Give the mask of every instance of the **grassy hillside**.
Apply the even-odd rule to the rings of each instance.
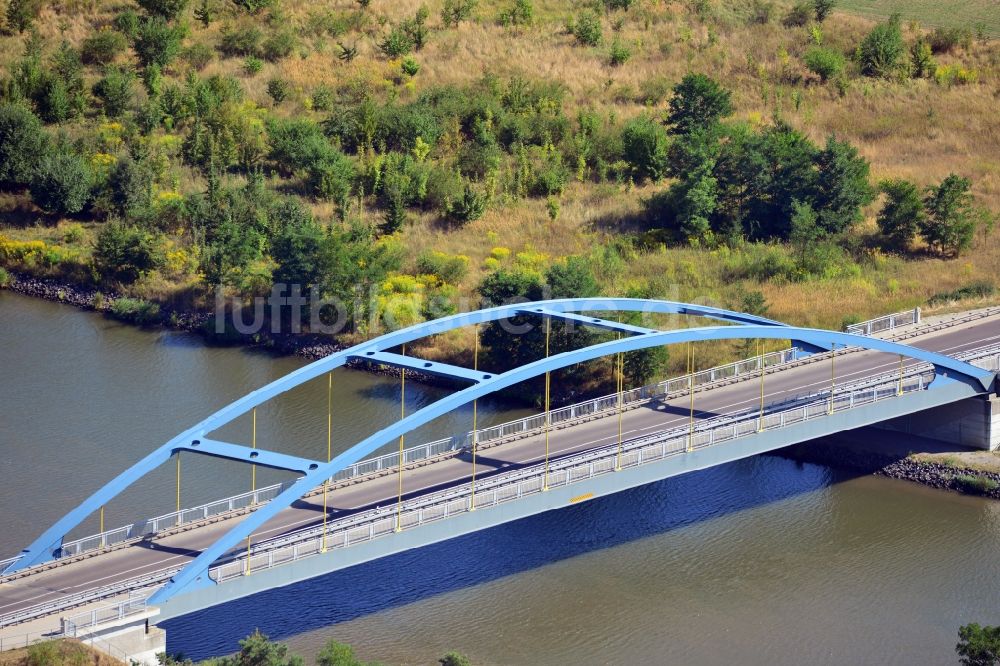
[[[900,13],[905,20],[912,20],[931,26],[965,27],[975,29],[981,28],[994,37],[1000,34],[1000,13],[995,2],[991,0],[970,0],[966,2],[937,2],[929,0],[843,0],[838,4],[842,10],[877,19],[887,17],[894,13]]]
[[[296,199],[324,226],[340,228],[346,218],[378,227],[363,242],[398,258],[376,282],[381,297],[421,304],[432,295],[477,300],[479,284],[500,267],[543,274],[570,255],[584,256],[603,294],[638,293],[735,305],[759,290],[773,317],[807,325],[838,327],[849,320],[926,303],[930,297],[977,283],[974,293],[988,297],[1000,264],[995,230],[984,226],[958,258],[933,252],[918,239],[903,253],[879,250],[875,222],[881,202],[866,205],[862,221],[836,240],[836,261],[822,271],[793,271],[797,250],[777,240],[686,243],[657,231],[665,223],[648,215],[643,203],[671,186],[671,178],[643,180],[620,152],[622,126],[643,113],[658,121],[665,117],[673,88],[686,73],[707,73],[733,94],[731,124],[762,133],[778,118],[821,147],[830,135],[850,142],[871,165],[870,181],[904,177],[923,189],[954,173],[970,179],[976,207],[1000,212],[1000,127],[995,120],[1000,83],[1000,44],[975,37],[977,23],[997,26],[988,2],[907,3],[907,16],[934,24],[946,14],[966,31],[934,56],[939,74],[926,78],[863,76],[853,57],[875,21],[838,9],[819,26],[812,17],[789,26],[787,5],[723,0],[683,2],[637,0],[625,11],[594,4],[602,38],[591,46],[568,28],[589,20],[583,5],[565,0],[530,1],[531,20],[517,20],[522,2],[477,3],[467,19],[446,26],[440,0],[302,2],[278,0],[254,13],[231,0],[191,1],[170,24],[185,31],[178,56],[151,75],[125,39],[103,65],[96,62],[94,36],[124,32],[145,13],[127,2],[58,0],[41,5],[32,36],[9,25],[0,43],[5,100],[24,98],[24,62],[52,71],[62,42],[84,55],[79,112],[45,126],[54,143],[89,162],[95,192],[80,211],[67,216],[40,210],[28,189],[9,183],[0,190],[0,261],[9,268],[116,287],[138,297],[196,306],[210,301],[209,239],[220,231],[204,222],[206,190],[243,187],[249,173],[259,173],[266,196]],[[365,109],[408,109],[430,95],[503,110],[504,120],[487,110],[465,125],[447,116],[435,127],[431,144],[379,142],[349,147],[343,118],[364,118]],[[161,258],[135,282],[95,269],[91,261],[95,240],[111,219],[134,216]],[[273,214],[262,226],[252,253],[236,256],[223,279],[232,294],[266,293],[276,271],[274,236],[281,226]],[[319,167],[294,168],[278,153],[274,123],[290,119],[314,122],[337,153]],[[132,159],[148,164],[151,180],[142,215],[121,207],[108,184],[117,165]],[[825,84],[803,61],[818,44],[845,57],[845,72]],[[387,55],[403,21],[414,21],[424,6],[425,45],[405,55]],[[397,207],[387,183],[428,174],[424,189]],[[494,132],[503,143],[494,166],[482,166],[475,132]],[[108,98],[110,72],[130,79],[120,116]],[[584,155],[581,113],[594,120],[598,146]],[[902,26],[907,48],[930,31],[910,21]],[[843,1],[842,8],[880,14],[885,3]],[[455,213],[464,195],[486,208],[481,215]],[[224,97],[202,120],[197,95]],[[224,158],[218,144],[228,141],[236,147]],[[447,260],[460,266],[450,272],[435,267]],[[502,133],[521,132],[528,138],[508,141]],[[355,175],[341,180],[342,165],[349,164]],[[528,111],[510,111],[522,97]],[[406,128],[419,117],[400,115]],[[392,158],[409,164],[393,171]],[[398,214],[396,231],[386,221]]]

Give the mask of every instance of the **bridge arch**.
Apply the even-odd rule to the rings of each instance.
[[[52,551],[60,546],[64,535],[87,516],[178,451],[194,451],[267,465],[264,459],[245,460],[237,445],[218,444],[214,450],[203,436],[269,399],[343,365],[351,359],[369,357],[378,362],[395,362],[374,354],[429,335],[520,314],[584,320],[570,313],[589,311],[639,311],[700,316],[738,324],[671,331],[633,330],[631,336],[552,356],[503,373],[468,378],[473,384],[417,411],[356,444],[327,463],[282,459],[281,453],[268,460],[273,466],[296,470],[303,475],[279,495],[247,516],[186,566],[149,600],[159,604],[180,592],[214,584],[207,577],[208,567],[276,514],[338,472],[391,441],[444,414],[491,393],[554,370],[612,354],[686,342],[745,339],[794,339],[814,348],[854,346],[906,356],[933,364],[937,377],[965,382],[981,393],[989,389],[993,374],[943,355],[883,340],[816,329],[795,328],[767,319],[718,309],[672,302],[631,299],[572,299],[509,305],[454,316],[397,331],[314,362],[230,404],[160,447],[117,477],[60,520],[29,546],[10,570],[16,570],[52,558]],[[597,319],[580,323],[597,324]]]
[[[277,513],[341,470],[388,443],[436,418],[485,396],[515,384],[568,366],[620,352],[626,352],[679,343],[718,340],[796,338],[815,345],[853,346],[901,355],[933,364],[937,379],[961,381],[980,393],[990,389],[995,377],[993,373],[944,355],[884,340],[817,329],[747,325],[738,327],[711,327],[662,332],[611,341],[541,359],[490,378],[438,400],[363,440],[337,456],[314,472],[306,475],[263,507],[251,514],[202,553],[149,599],[151,603],[160,603],[185,590],[215,584],[206,576],[209,566],[231,549],[235,547]]]
[[[192,440],[202,442],[197,452],[299,472],[315,471],[317,463],[258,450],[253,461],[247,460],[238,447],[222,443],[205,441],[205,434],[214,431],[257,406],[302,384],[345,365],[353,358],[368,357],[416,340],[464,327],[501,320],[518,315],[531,314],[530,309],[544,308],[546,315],[572,317],[573,313],[609,311],[683,315],[708,318],[734,324],[785,327],[783,323],[762,317],[704,305],[649,299],[603,297],[599,298],[561,299],[537,302],[519,302],[453,315],[401,329],[315,361],[237,399],[181,433],[135,463],[89,497],[54,524],[22,551],[20,558],[0,573],[10,573],[52,559],[61,547],[64,536],[90,515],[155,468],[166,462],[177,451],[189,451]],[[643,333],[654,332],[644,328]]]

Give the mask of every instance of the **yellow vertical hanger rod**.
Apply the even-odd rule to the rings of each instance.
[[[545,404],[544,432],[545,448],[545,458],[542,490],[547,491],[548,489],[550,437],[550,398],[551,374],[548,370],[545,374],[545,394],[544,398]],[[550,343],[551,321],[547,316],[545,319],[545,358],[548,359],[550,352]]]
[[[332,371],[328,375],[327,408],[327,462],[330,462],[332,455]],[[328,497],[329,483],[329,478],[324,480],[323,503],[323,531],[321,543],[321,552],[326,552],[327,548]]]
[[[252,411],[252,449],[256,449],[257,437],[257,409],[255,406]],[[256,464],[252,464],[251,469],[251,491],[255,493],[256,487]]]
[[[765,390],[764,386],[765,378],[765,360],[762,341],[758,338],[757,342],[760,374],[760,405],[759,412],[758,433],[764,429],[764,408]]]
[[[687,449],[689,452],[694,450],[694,367],[695,369],[693,343],[688,342],[688,363],[689,385],[690,409],[688,446]]]
[[[181,467],[180,450],[176,454],[176,511],[180,512],[181,508]]]
[[[401,515],[402,507],[403,479],[404,451],[404,444],[405,436],[400,435],[399,439],[398,458],[398,494],[395,531],[402,531]],[[403,367],[401,370],[400,396],[401,404],[401,419],[405,418],[405,383],[406,371]],[[405,343],[402,347],[402,356],[406,354]]]
[[[478,425],[477,421],[478,413],[478,400],[474,400],[472,407],[473,412],[472,433],[472,472],[471,483],[470,512],[475,510],[475,492],[478,438]],[[479,324],[476,324],[475,329],[474,358],[474,370],[478,371],[478,362],[480,338],[480,333]]]
[[[618,447],[615,465],[616,471],[621,469],[623,442],[623,353],[619,352],[617,355],[615,366],[617,398],[618,436]],[[622,339],[621,331],[617,335],[617,339]],[[618,322],[621,323],[621,316],[619,313]]]
[[[828,414],[832,414],[834,410],[834,395],[836,386],[835,377],[835,365],[836,343],[832,343],[831,350],[831,357],[830,355],[831,362],[830,366],[831,372],[830,395],[828,410]]]

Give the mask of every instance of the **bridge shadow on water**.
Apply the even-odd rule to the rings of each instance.
[[[239,640],[257,629],[278,640],[457,590],[467,588],[584,554],[671,532],[757,507],[821,490],[858,474],[768,455],[764,455],[675,477],[576,505],[538,515],[360,565],[166,621],[168,650],[197,660],[235,651]]]

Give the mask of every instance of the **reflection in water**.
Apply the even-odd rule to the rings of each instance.
[[[394,664],[430,664],[450,648],[466,651],[477,664],[647,664],[952,663],[957,626],[968,621],[1000,624],[996,554],[1000,549],[1000,503],[941,493],[905,483],[843,474],[774,457],[760,457],[668,480],[346,570],[167,623],[169,647],[199,657],[230,651],[255,626],[289,642],[295,651],[310,656],[330,637],[354,644],[363,658]],[[303,362],[231,349],[209,349],[184,334],[138,331],[86,313],[0,292],[0,449],[6,473],[0,488],[0,556],[15,552],[71,506],[140,456],[232,399],[295,368]],[[298,455],[325,456],[325,384],[317,382],[258,411],[258,444]],[[393,381],[353,372],[336,373],[335,436],[339,450],[392,420],[398,411],[398,387]],[[184,496],[187,504],[247,489],[250,475],[244,466],[185,457]],[[108,508],[111,524],[173,509],[172,467],[157,472]],[[448,436],[469,427],[469,413],[442,418],[408,441]],[[249,419],[219,433],[232,441],[249,441]],[[435,398],[436,391],[414,385],[410,410]],[[495,405],[480,405],[487,423],[514,416]]]

